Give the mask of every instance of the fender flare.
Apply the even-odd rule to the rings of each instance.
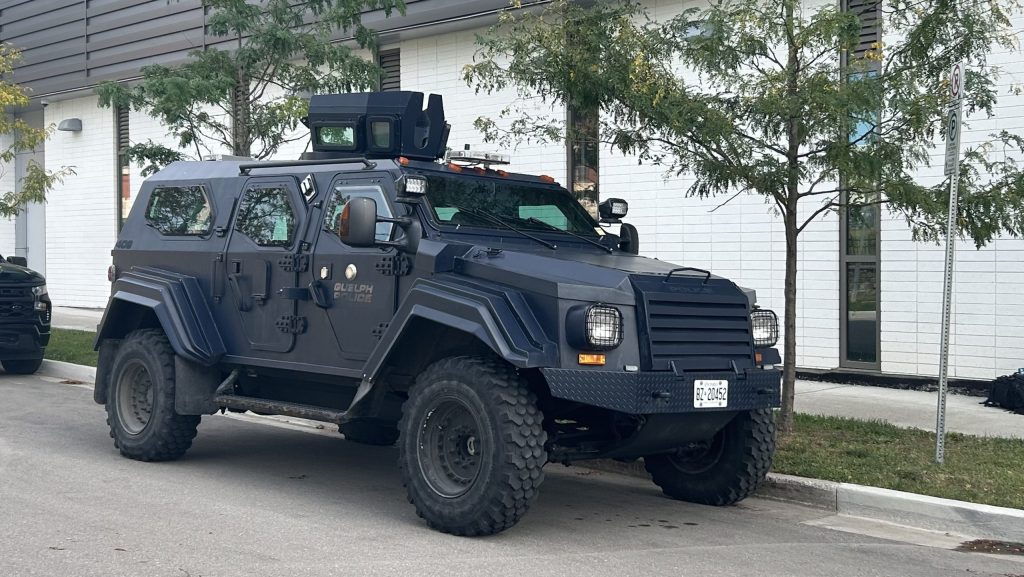
[[[480,340],[499,356],[517,368],[531,368],[557,365],[557,345],[550,340],[520,292],[510,287],[479,283],[463,279],[436,277],[417,280],[397,310],[394,319],[367,360],[363,374],[364,383],[372,383],[378,376],[413,319],[423,319],[467,333]]]
[[[226,349],[205,297],[196,278],[153,267],[133,267],[114,282],[110,299],[100,324],[94,348],[98,349],[104,340],[121,338],[136,327],[127,325],[122,313],[127,307],[136,306],[151,310],[160,324],[176,354],[184,359],[205,366],[213,366],[224,356]]]

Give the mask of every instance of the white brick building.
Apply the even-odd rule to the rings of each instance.
[[[841,221],[834,214],[818,220],[801,235],[799,267],[798,366],[811,369],[858,368],[892,374],[929,375],[937,374],[943,255],[942,246],[913,242],[904,221],[881,214],[877,259],[849,275],[868,279],[878,313],[854,310],[846,323],[842,317],[848,293],[842,268],[852,264],[842,257]],[[49,100],[41,119],[48,125],[70,118],[82,119],[81,132],[57,132],[46,145],[45,162],[49,169],[71,164],[78,172],[50,194],[49,203],[12,222],[0,222],[0,254],[25,253],[33,266],[45,270],[54,304],[79,307],[103,307],[110,290],[105,275],[118,227],[117,119],[114,111],[98,108],[88,80],[77,89],[49,94],[37,88],[34,101]],[[685,199],[686,179],[664,179],[661,167],[644,166],[605,149],[600,153],[600,196],[625,198],[631,203],[628,221],[639,227],[642,254],[709,270],[757,290],[762,305],[782,312],[785,244],[781,221],[770,214],[761,197],[743,196],[711,212],[722,200]],[[479,95],[462,80],[463,66],[473,61],[475,35],[482,32],[505,2],[412,1],[405,19],[383,22],[385,49],[398,51],[401,89],[443,94],[451,128],[450,146],[484,146],[482,137],[471,124],[479,116],[494,116],[514,98],[513,94]],[[950,372],[957,378],[990,379],[1024,366],[1024,240],[999,239],[980,251],[968,243],[958,244]],[[1010,95],[1010,85],[1024,81],[1024,54],[1000,53],[992,58],[1005,69],[996,119],[971,118],[964,142],[980,139],[994,128],[1024,131],[1024,96]],[[569,174],[564,145],[531,145],[511,151],[515,171],[549,174],[564,183]],[[162,126],[142,113],[132,112],[128,118],[129,139],[169,141]],[[683,9],[684,1],[648,0],[652,14],[664,19]],[[125,67],[105,72],[107,78],[131,78],[138,68]],[[281,151],[279,158],[296,158],[305,145],[300,141]],[[129,175],[131,199],[143,180],[133,166]],[[941,158],[923,179],[941,179]],[[1017,30],[1024,32],[1024,17],[1017,15]],[[0,38],[18,45],[17,36]],[[0,10],[0,23],[9,16]]]

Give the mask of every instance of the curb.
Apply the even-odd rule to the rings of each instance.
[[[813,507],[844,516],[865,518],[914,528],[979,538],[1024,542],[1024,510],[966,502],[874,487],[771,473],[756,493],[757,497]],[[625,463],[609,460],[594,460],[582,466],[592,469],[650,479],[640,461]]]
[[[95,382],[96,369],[92,367],[54,360],[44,359],[36,375],[45,376],[56,378],[69,379],[91,383]]]
[[[845,516],[866,518],[911,527],[972,537],[1024,542],[1024,510],[986,505],[867,486],[771,473],[756,493],[757,497],[808,506]],[[77,380],[90,383],[95,382],[95,368],[59,361],[43,360],[38,375]],[[642,478],[650,478],[640,460],[627,463],[611,460],[586,461],[584,468]]]

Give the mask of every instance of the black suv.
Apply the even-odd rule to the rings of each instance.
[[[28,268],[25,257],[5,257],[0,256],[0,363],[8,374],[32,374],[38,370],[42,362],[45,348],[49,342],[50,335],[51,305],[44,277],[38,273]]]
[[[516,524],[538,493],[545,463],[604,458],[643,459],[654,480],[670,497],[721,506],[749,496],[769,470],[775,445],[771,408],[779,404],[778,325],[774,313],[756,307],[754,293],[705,271],[638,256],[636,228],[620,222],[629,207],[615,198],[601,204],[601,224],[553,179],[495,170],[495,156],[452,153],[462,162],[442,162],[448,134],[439,96],[408,92],[312,96],[308,119],[314,150],[295,162],[176,162],[146,181],[113,251],[112,294],[95,343],[100,353],[94,400],[106,406],[112,436],[122,455],[144,461],[176,459],[190,447],[202,415],[224,410],[286,415],[335,423],[350,441],[399,447],[401,477],[416,511],[433,528],[460,535],[493,534]],[[621,224],[619,235],[604,231],[608,224]]]

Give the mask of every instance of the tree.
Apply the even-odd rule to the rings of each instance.
[[[701,197],[747,193],[761,196],[784,223],[786,241],[783,396],[779,427],[786,432],[792,428],[796,356],[797,251],[799,234],[824,213],[879,205],[906,218],[918,239],[943,237],[949,182],[926,182],[917,175],[928,164],[943,130],[948,89],[945,78],[953,61],[967,62],[965,111],[991,115],[997,99],[998,70],[985,60],[994,47],[1013,49],[1016,43],[1008,16],[1020,5],[1004,0],[883,0],[852,13],[828,3],[811,9],[794,0],[713,0],[707,8],[690,10],[666,21],[654,22],[638,3],[604,2],[588,8],[567,0],[558,0],[539,13],[505,11],[496,27],[480,39],[476,63],[465,67],[465,80],[486,93],[513,87],[524,97],[601,111],[601,141],[625,153],[665,167],[670,175],[689,174],[693,181],[686,194]],[[1022,136],[1003,132],[965,150],[960,183],[959,229],[980,247],[999,234],[1024,234],[1024,178],[1013,157],[1024,153]],[[565,135],[561,119],[543,116],[517,118],[505,126],[490,117],[476,120],[489,140],[550,139]],[[858,50],[861,19],[876,10],[893,45]]]
[[[11,73],[20,53],[8,44],[0,43],[0,101],[4,108],[0,120],[0,179],[7,175],[7,171],[14,169],[16,157],[19,153],[31,152],[42,146],[54,128],[34,128],[23,120],[10,114],[12,110],[29,105],[29,98],[24,89],[2,79]],[[45,203],[46,193],[67,176],[75,173],[72,167],[63,167],[55,171],[48,171],[32,159],[26,163],[24,174],[21,179],[20,190],[4,192],[0,201],[0,217],[12,217],[18,215],[29,202]]]
[[[234,155],[265,159],[279,150],[282,145],[305,136],[289,138],[308,109],[308,94],[352,91],[376,86],[382,71],[346,43],[332,43],[332,34],[339,30],[350,34],[359,48],[376,50],[376,34],[361,23],[362,12],[379,9],[389,16],[395,10],[404,12],[404,0],[307,0],[298,4],[289,0],[264,0],[258,4],[245,0],[206,0],[208,33],[224,40],[218,46],[191,52],[189,62],[175,68],[159,65],[144,66],[141,81],[133,86],[107,81],[97,88],[101,106],[144,110],[161,121],[177,140],[178,150],[149,141],[134,144],[122,152],[128,160],[147,165],[142,174],[149,174],[172,161],[186,157],[179,149],[194,149],[196,159],[213,150],[226,149]]]

